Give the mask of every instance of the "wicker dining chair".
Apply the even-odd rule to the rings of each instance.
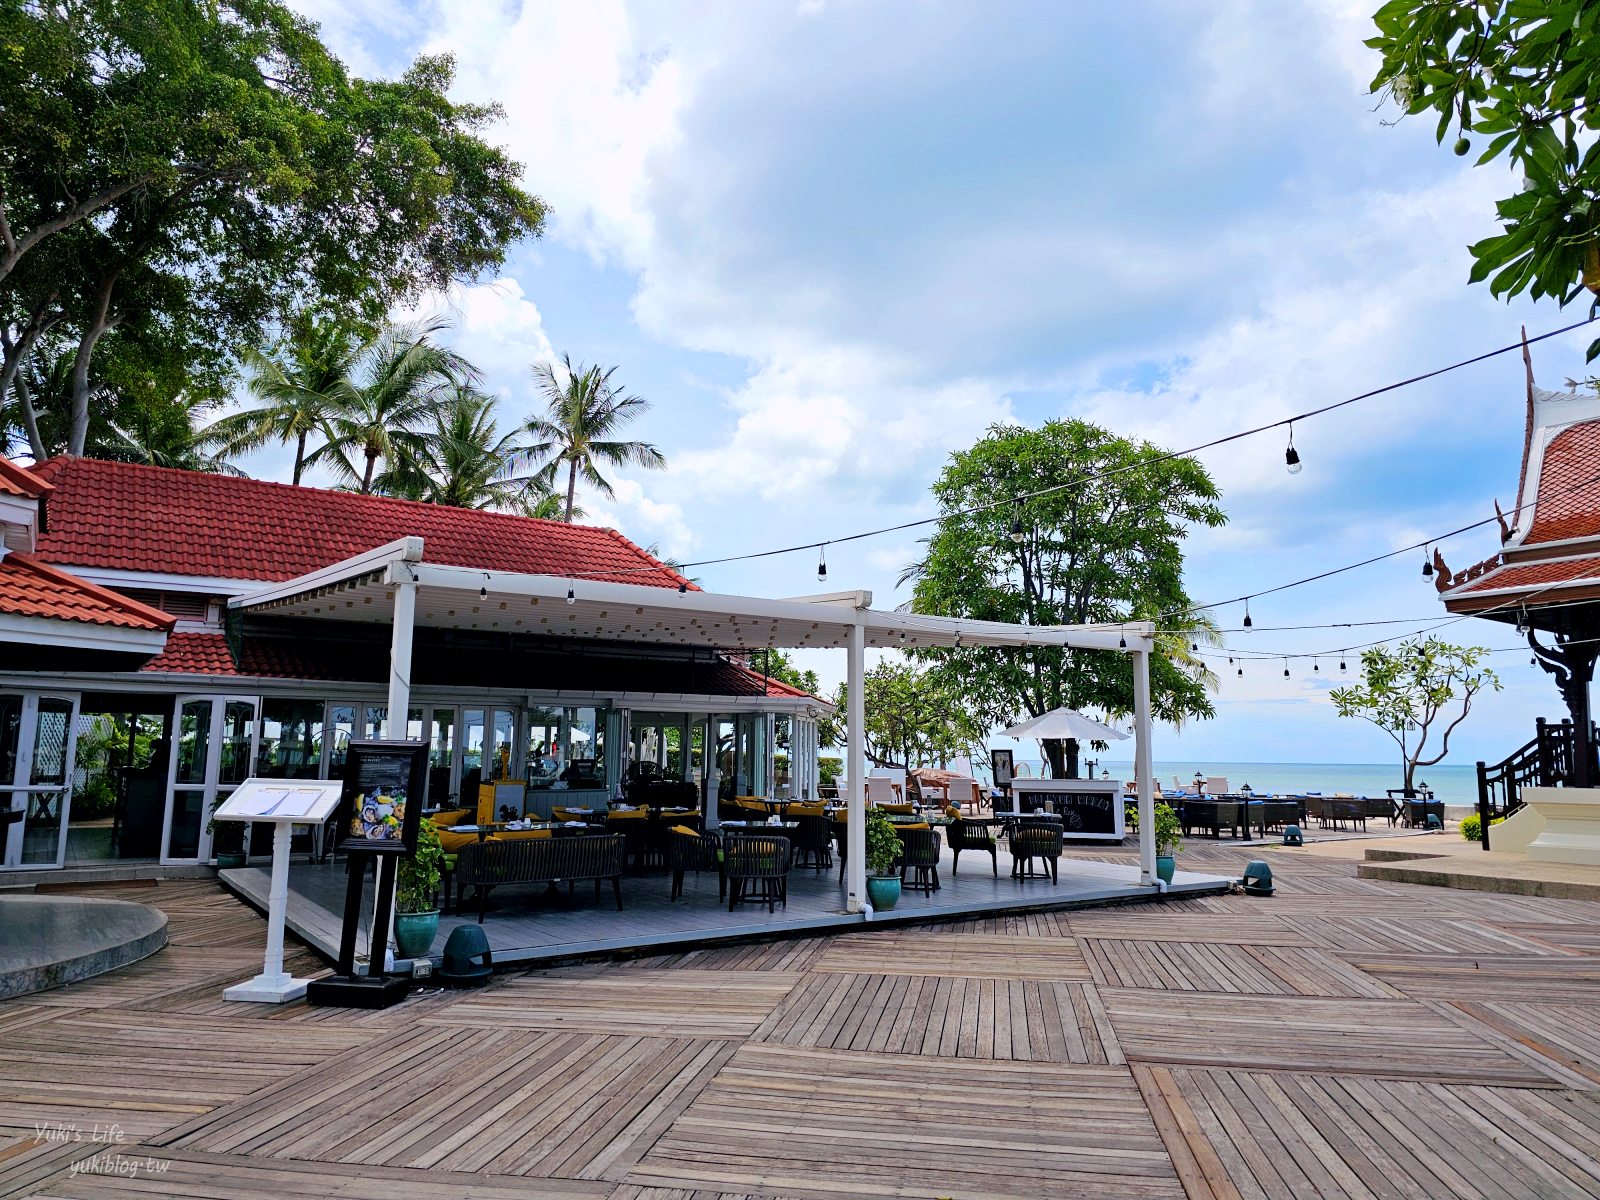
[[[969,824],[966,820],[957,819],[947,829],[949,844],[953,854],[952,875],[957,873],[960,854],[964,849],[991,855],[993,875],[998,877],[997,854],[997,840],[985,825]]]
[[[908,829],[899,832],[902,847],[900,876],[903,889],[931,893],[941,889],[938,873],[941,843],[938,832],[930,829]]]
[[[787,877],[791,863],[793,842],[787,837],[767,835],[728,835],[724,851],[724,870],[729,886],[729,911],[733,911],[742,902],[767,902],[770,914],[780,902],[786,909],[787,893]]]
[[[676,828],[666,831],[666,858],[672,877],[670,900],[674,902],[682,896],[685,872],[717,871],[719,879],[719,901],[727,895],[727,881],[723,869],[721,841],[717,836],[695,832],[687,832]]]
[[[831,869],[833,862],[832,846],[833,840],[831,820],[824,816],[803,815],[798,817],[793,839],[796,868],[810,868],[819,873]]]
[[[1013,860],[1012,876],[1016,879],[1042,878],[1047,871],[1053,885],[1058,883],[1058,861],[1063,849],[1063,832],[1061,826],[1043,822],[1019,824],[1010,833],[1010,848]]]

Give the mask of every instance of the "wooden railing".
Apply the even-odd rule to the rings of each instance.
[[[1544,718],[1537,718],[1535,738],[1497,764],[1477,763],[1481,844],[1484,850],[1490,849],[1491,822],[1507,817],[1522,807],[1521,789],[1526,786],[1565,786],[1575,775],[1573,723],[1567,720],[1558,725],[1549,725]],[[1589,738],[1589,754],[1593,755],[1600,729]],[[1591,761],[1589,777],[1595,778],[1595,764]]]

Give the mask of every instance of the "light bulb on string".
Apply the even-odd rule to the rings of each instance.
[[[681,580],[678,585],[678,590],[680,594],[686,594],[687,590],[687,581]]]
[[[1126,649],[1127,647],[1125,636],[1121,636],[1119,639],[1119,649]]]
[[[1286,657],[1284,660],[1284,665],[1283,674],[1284,678],[1290,678],[1290,673]]]
[[[1293,423],[1289,422],[1289,442],[1285,454],[1286,468],[1291,475],[1298,475],[1302,469],[1301,459],[1293,443]]]
[[[1019,545],[1024,541],[1026,536],[1023,523],[1021,519],[1020,505],[1011,522],[1009,533],[1010,540]]]
[[[1434,569],[1428,547],[1424,546],[1424,564],[1422,570],[1422,576],[1425,578],[1431,578],[1434,574]]]
[[[1242,665],[1237,670],[1237,675],[1242,678],[1243,674]]]
[[[904,629],[899,631],[899,640],[903,645],[906,641],[906,633]]]
[[[1249,610],[1248,599],[1246,599],[1244,616],[1242,624],[1244,628],[1248,628],[1252,627],[1253,623]]]
[[[574,605],[576,602],[575,591],[573,586],[569,584],[569,588],[565,600],[568,605]]]
[[[954,648],[960,650],[962,643],[962,636],[959,628],[954,635]]]
[[[1313,664],[1313,669],[1314,673],[1320,673],[1320,667],[1316,659],[1314,657]]]
[[[827,566],[825,556],[825,546],[819,546],[819,562],[817,570],[817,577],[819,581],[825,582],[827,578]]]
[[[1339,665],[1339,669],[1341,673],[1346,671],[1346,662],[1342,657]]]
[[[488,595],[487,583],[491,578],[490,573],[484,572],[484,584],[480,588],[480,599],[487,599]]]

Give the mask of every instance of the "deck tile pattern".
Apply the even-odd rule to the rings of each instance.
[[[95,890],[160,906],[170,915],[170,948],[117,974],[0,1006],[0,1196],[105,1200],[132,1195],[254,1199],[499,1200],[530,1194],[565,1200],[826,1200],[858,1196],[1236,1198],[1242,1197],[1600,1197],[1600,905],[1358,880],[1349,861],[1190,840],[1185,867],[1235,875],[1248,857],[1270,857],[1279,886],[1273,899],[1217,895],[1138,906],[977,915],[931,913],[925,925],[669,950],[656,956],[505,974],[477,993],[421,992],[386,1013],[223,1003],[220,989],[256,970],[264,926],[255,914],[203,880]],[[112,1146],[37,1138],[38,1121],[85,1129],[116,1121],[126,1142]],[[162,1164],[138,1179],[85,1168],[106,1151]],[[547,914],[559,923],[610,922],[616,914],[584,910]],[[289,956],[297,974],[324,969],[299,946]],[[1095,850],[1083,859],[1128,862],[1127,851]]]

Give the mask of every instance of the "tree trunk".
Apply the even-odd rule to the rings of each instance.
[[[1075,739],[1043,739],[1041,745],[1052,777],[1056,778],[1079,779],[1079,742]]]
[[[369,447],[365,447],[364,451],[366,463],[361,492],[365,494],[370,494],[378,453]]]
[[[1404,776],[1403,780],[1404,794],[1408,798],[1412,795],[1416,770],[1416,763],[1408,757],[1404,762]]]
[[[111,298],[122,269],[120,265],[104,275],[97,291],[93,311],[80,339],[73,365],[70,427],[67,454],[81,457],[85,451],[89,426],[90,369],[95,346],[102,335],[116,325],[118,320],[110,315]]]
[[[43,441],[38,425],[37,414],[32,402],[31,395],[24,379],[18,373],[13,384],[21,409],[24,427],[35,462],[42,462],[50,456],[48,450]]]
[[[303,428],[298,435],[296,455],[294,464],[292,482],[294,486],[298,486],[301,481],[304,463],[306,442],[308,434]]]
[[[0,408],[4,407],[6,397],[12,390],[12,385],[38,338],[51,329],[62,317],[61,312],[50,312],[57,295],[53,293],[34,306],[19,337],[13,342],[5,329],[0,328],[0,346],[3,350],[3,358],[0,362]],[[17,391],[19,405],[24,411],[24,426],[29,430],[30,448],[37,462],[45,457],[37,436],[36,418],[32,412],[31,398],[24,388]]]
[[[575,488],[578,463],[575,458],[570,461],[569,468],[569,478],[566,495],[564,520],[568,523],[572,523],[575,504]]]

